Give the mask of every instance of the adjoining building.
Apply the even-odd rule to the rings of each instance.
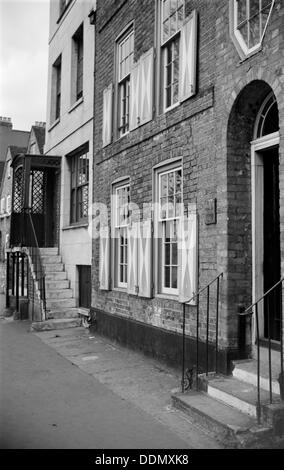
[[[91,284],[90,280],[92,252],[91,235],[91,216],[93,168],[92,164],[93,144],[93,106],[94,84],[95,38],[94,22],[96,2],[72,0],[67,2],[50,2],[49,58],[48,79],[47,113],[44,154],[40,155],[43,143],[35,128],[32,134],[28,153],[16,156],[12,163],[14,173],[13,204],[11,219],[11,237],[10,241],[13,253],[8,261],[8,278],[16,278],[16,310],[20,308],[21,290],[23,295],[27,293],[29,316],[33,321],[35,329],[67,326],[80,324],[79,312],[88,315],[91,295]],[[22,277],[17,274],[23,256],[27,265],[23,270]],[[7,304],[14,285],[13,281],[7,288]],[[39,144],[38,148],[32,141],[33,137]]]

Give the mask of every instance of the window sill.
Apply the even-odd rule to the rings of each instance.
[[[84,99],[83,95],[82,97],[77,100],[71,107],[68,112],[69,113],[70,113],[74,110],[82,103],[83,103]]]
[[[118,292],[122,292],[127,294],[128,293],[127,291],[127,287],[123,288],[124,287],[114,287],[113,286],[112,291]]]
[[[60,122],[60,118],[57,118],[50,126],[48,130],[48,132],[49,132],[55,128]]]
[[[156,298],[164,299],[166,300],[170,300],[179,301],[179,296],[174,294],[169,294],[157,293],[153,296]]]
[[[164,109],[164,113],[167,113],[173,110],[179,106],[180,104],[180,102],[178,102],[173,105],[169,107]]]
[[[88,228],[89,226],[88,222],[85,223],[81,222],[83,223],[72,224],[68,226],[63,227],[62,230],[63,231],[64,231],[80,228]]]

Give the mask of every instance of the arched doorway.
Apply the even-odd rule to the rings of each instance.
[[[280,280],[281,276],[280,222],[279,191],[279,119],[277,103],[274,95],[271,91],[265,98],[258,112],[255,123],[253,140],[251,144],[252,205],[252,245],[253,289],[253,301],[257,300]],[[282,310],[280,287],[260,305],[260,334],[264,341],[269,337],[276,342],[280,340],[280,330]]]
[[[255,80],[246,85],[237,97],[231,110],[228,122],[227,135],[227,235],[228,250],[227,263],[228,276],[227,299],[227,330],[228,338],[233,347],[238,348],[239,332],[238,316],[236,312],[246,308],[261,297],[280,275],[280,264],[279,169],[279,122],[277,102],[270,86],[262,80]],[[264,341],[267,334],[267,326],[265,322],[265,309],[260,305],[260,333]],[[279,304],[273,327],[274,331],[273,338],[278,341],[280,334],[279,316],[281,312]],[[246,334],[246,344],[249,348],[255,342],[255,325],[252,323],[252,335]],[[270,250],[273,246],[274,254]]]

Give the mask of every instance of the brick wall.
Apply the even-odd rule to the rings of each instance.
[[[223,348],[236,348],[238,339],[237,309],[239,304],[247,305],[251,300],[252,281],[251,226],[251,197],[250,144],[255,117],[260,104],[270,87],[275,93],[279,107],[281,127],[280,160],[283,153],[283,125],[284,121],[283,80],[283,35],[283,10],[277,0],[262,50],[242,63],[229,34],[229,7],[227,1],[186,1],[187,14],[195,7],[198,12],[198,65],[197,94],[170,112],[162,114],[156,113],[152,121],[102,149],[102,104],[103,89],[115,80],[114,58],[115,42],[120,33],[131,21],[135,19],[135,59],[155,44],[155,2],[123,0],[114,2],[108,1],[98,4],[97,13],[96,46],[95,133],[94,137],[95,159],[94,201],[107,203],[110,207],[111,183],[119,177],[130,175],[131,201],[139,205],[153,201],[153,166],[174,157],[183,157],[184,203],[196,202],[199,216],[199,287],[203,286],[221,272],[225,272],[221,288],[220,343]],[[152,299],[139,299],[120,291],[101,292],[98,287],[99,249],[98,240],[93,240],[93,285],[92,306],[96,309],[143,322],[173,331],[181,331],[182,324],[181,305],[175,300],[156,297]],[[212,198],[217,198],[217,223],[210,225],[205,224],[205,203]],[[196,320],[196,307],[187,307],[186,318],[186,330],[189,335],[195,336]],[[206,321],[206,303],[202,296],[200,312],[201,338],[205,337]],[[214,338],[215,295],[212,291],[211,302],[213,309],[210,325],[210,338]],[[283,163],[281,159],[280,177],[281,201],[283,197]],[[282,221],[282,251],[284,248],[284,228]]]

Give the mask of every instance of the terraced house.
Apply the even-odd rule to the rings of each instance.
[[[27,154],[19,155],[12,162],[14,175],[13,200],[11,219],[11,243],[13,254],[8,262],[8,271],[7,275],[10,280],[7,290],[7,304],[10,296],[15,296],[17,309],[20,310],[21,297],[29,299],[29,315],[35,329],[55,328],[65,326],[75,326],[80,324],[78,312],[88,315],[90,305],[91,291],[90,277],[92,252],[91,213],[93,167],[92,162],[93,146],[93,110],[95,41],[94,28],[95,1],[68,0],[70,1],[50,1],[48,86],[46,132],[44,155],[39,155],[37,151],[31,147]]]
[[[183,368],[183,390],[196,381],[196,374],[214,372],[236,375],[233,379],[205,381],[204,387],[213,395],[228,401],[245,403],[245,411],[260,419],[262,399],[277,403],[283,390],[283,335],[282,294],[283,246],[284,240],[282,179],[283,167],[284,8],[281,0],[241,0],[217,1],[171,0],[142,1],[108,0],[97,4],[96,29],[94,169],[94,202],[102,204],[100,223],[100,237],[93,240],[92,290],[92,314],[99,332]],[[249,381],[257,399],[256,406],[247,403],[242,394]]]

